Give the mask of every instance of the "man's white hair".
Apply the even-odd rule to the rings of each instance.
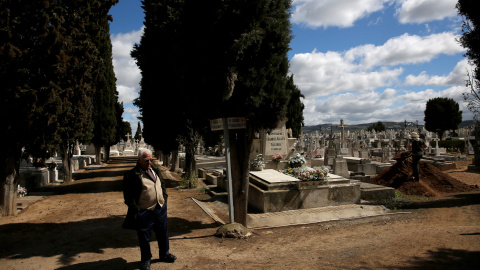
[[[142,156],[145,154],[152,155],[152,151],[146,148],[140,148],[138,151],[138,158],[144,157]]]

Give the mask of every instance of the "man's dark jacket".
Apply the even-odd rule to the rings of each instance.
[[[141,194],[142,188],[142,170],[140,164],[137,162],[136,166],[125,174],[123,180],[123,188],[124,202],[128,207],[128,209],[126,217],[122,227],[125,229],[137,229],[135,220],[135,216],[140,210],[138,203]],[[152,164],[151,167],[160,180],[164,199],[166,204],[168,196],[166,192],[166,187],[165,182],[161,175],[161,172],[158,166]]]

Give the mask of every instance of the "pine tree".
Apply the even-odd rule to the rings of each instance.
[[[441,140],[443,136],[444,131],[449,130],[455,130],[462,121],[462,111],[459,110],[459,104],[452,99],[448,98],[443,98],[439,97],[428,100],[426,104],[426,108],[424,113],[425,129],[431,132],[436,132]]]

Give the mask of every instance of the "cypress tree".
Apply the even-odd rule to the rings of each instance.
[[[99,29],[97,38],[94,38],[93,40],[98,51],[94,73],[95,75],[94,81],[95,93],[93,103],[93,112],[92,116],[94,128],[93,133],[93,137],[91,141],[95,145],[96,159],[96,163],[101,165],[101,148],[105,146],[105,160],[108,161],[110,146],[116,142],[117,116],[116,105],[118,102],[118,93],[116,89],[116,80],[113,67],[112,58],[112,48],[109,30],[109,21],[113,20],[108,14],[110,5],[105,5],[96,11],[99,18],[97,28]],[[112,6],[117,1],[110,1]]]

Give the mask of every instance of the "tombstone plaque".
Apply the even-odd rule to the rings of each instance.
[[[264,156],[272,156],[276,154],[280,154],[284,156],[288,155],[287,132],[285,125],[286,120],[284,120],[274,129],[269,133],[263,132],[262,136],[264,149]]]

